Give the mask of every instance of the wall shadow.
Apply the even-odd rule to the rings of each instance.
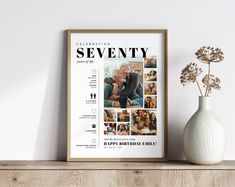
[[[52,61],[49,67],[48,75],[47,80],[41,114],[35,146],[33,158],[35,160],[66,160],[66,146],[67,142],[66,138],[67,126],[67,77],[66,46],[66,31],[61,31],[59,34],[59,41],[57,42],[59,51],[57,54],[61,54],[55,59],[59,59],[54,62]]]
[[[168,129],[168,159],[171,160],[183,160],[185,159],[184,155],[183,144],[183,131],[184,127],[179,121],[170,119],[172,120],[169,120]]]

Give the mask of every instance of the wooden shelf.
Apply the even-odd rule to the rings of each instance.
[[[199,165],[191,164],[185,161],[180,161],[158,162],[76,162],[56,161],[0,161],[0,170],[12,170],[16,169],[27,170],[27,169],[34,170],[235,170],[235,161],[223,161],[222,163],[215,165]]]
[[[27,186],[62,187],[71,187],[75,186],[84,187],[131,187],[135,186],[142,187],[154,187],[158,186],[175,187],[190,187],[194,186],[209,187],[235,187],[235,161],[225,161],[217,165],[196,165],[190,164],[185,161],[153,162],[77,162],[55,161],[0,161],[0,186],[23,187]]]

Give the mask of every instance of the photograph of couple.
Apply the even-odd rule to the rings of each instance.
[[[142,107],[143,105],[143,61],[139,61],[117,62],[119,61],[109,62],[105,63],[104,72],[104,107],[127,108],[131,108]]]
[[[144,75],[144,80],[147,81],[156,81],[157,79],[157,71],[155,70],[150,69],[146,69],[146,71]]]

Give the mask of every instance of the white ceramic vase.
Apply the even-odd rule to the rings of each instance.
[[[199,107],[195,114],[191,117],[186,126],[184,130],[183,141],[184,145],[184,149],[185,155],[188,161],[192,163],[199,164],[215,164],[220,163],[223,159],[226,143],[226,137],[225,130],[221,122],[215,113],[211,109],[210,102],[210,98],[201,96],[199,98]]]

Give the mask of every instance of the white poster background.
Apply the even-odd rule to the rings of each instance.
[[[71,152],[70,154],[71,158],[129,158],[156,158],[163,157],[164,153],[164,95],[164,87],[165,83],[164,76],[164,47],[163,35],[160,33],[93,33],[72,33],[71,36],[71,92],[70,114],[71,124]],[[117,136],[104,136],[104,129],[103,115],[104,107],[104,59],[100,58],[95,52],[95,58],[91,59],[84,58],[78,59],[76,51],[78,47],[83,47],[104,48],[110,47],[119,48],[130,48],[135,47],[148,48],[147,56],[157,56],[157,110],[156,114],[157,120],[157,136]],[[104,148],[104,138],[112,138],[114,141],[121,138],[125,141],[132,139],[131,141],[140,142],[157,142],[157,146],[120,146],[111,146],[108,148]],[[91,91],[97,93],[97,104],[86,104],[86,100],[89,99],[91,90],[89,86],[89,78],[92,74],[96,76],[97,84],[96,89]],[[95,115],[96,119],[79,119],[83,115]],[[96,124],[96,133],[89,132],[92,128],[92,124]],[[81,144],[88,145],[95,145],[95,148],[91,146],[90,148],[82,146],[76,146]],[[81,60],[87,61],[87,63],[77,63],[78,60]],[[109,43],[109,46],[105,46],[101,43]],[[89,45],[93,43],[102,44],[100,45]],[[117,61],[120,59],[111,59]],[[126,60],[121,59],[124,63]],[[93,62],[88,61],[93,59]]]

